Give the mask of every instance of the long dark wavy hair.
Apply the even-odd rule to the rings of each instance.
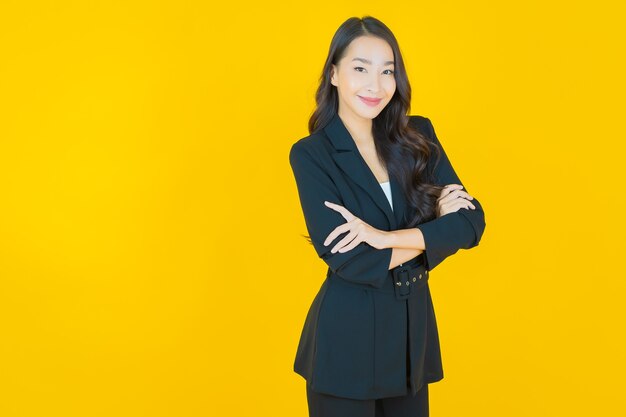
[[[370,16],[350,17],[338,29],[332,39],[328,55],[320,77],[320,84],[316,93],[316,107],[309,120],[308,127],[310,135],[325,127],[338,111],[339,100],[337,88],[331,84],[331,70],[333,64],[337,65],[344,56],[347,48],[354,39],[361,36],[374,36],[385,40],[393,50],[395,64],[394,75],[396,83],[396,91],[388,104],[372,122],[372,131],[376,150],[382,164],[387,170],[401,185],[406,196],[408,205],[413,208],[414,214],[407,222],[407,228],[413,227],[436,217],[436,201],[444,187],[435,185],[432,170],[427,170],[427,163],[434,148],[438,162],[440,155],[439,148],[412,126],[409,123],[411,88],[397,40],[389,28],[382,21]],[[311,236],[305,236],[309,242]]]

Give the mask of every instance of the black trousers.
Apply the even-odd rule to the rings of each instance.
[[[409,394],[407,396],[395,397],[367,400],[358,400],[339,397],[312,391],[308,383],[306,384],[309,413],[309,417],[429,417],[429,409],[428,384],[424,384],[414,397]]]

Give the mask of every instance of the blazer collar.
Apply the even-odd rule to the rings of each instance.
[[[347,175],[370,195],[375,204],[383,211],[387,218],[390,226],[390,230],[397,230],[399,225],[403,222],[403,217],[405,213],[406,203],[403,192],[399,183],[390,174],[389,178],[392,195],[393,207],[393,211],[382,188],[375,176],[361,155],[352,137],[340,117],[336,112],[328,124],[324,127],[324,131],[334,147],[338,152],[332,154],[333,158],[342,171]]]

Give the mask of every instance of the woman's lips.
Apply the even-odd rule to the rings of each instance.
[[[378,105],[382,99],[371,98],[361,97],[363,96],[358,96],[365,104],[372,107]]]

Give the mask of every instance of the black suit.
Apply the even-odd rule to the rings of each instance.
[[[289,155],[307,228],[317,255],[328,264],[328,274],[308,311],[294,363],[294,371],[304,377],[316,392],[354,399],[371,399],[415,394],[424,384],[439,381],[443,376],[440,347],[434,311],[427,281],[431,271],[446,258],[462,248],[467,249],[478,245],[485,227],[484,211],[478,200],[474,197],[475,210],[463,208],[417,226],[424,234],[426,251],[403,265],[417,268],[406,281],[407,288],[412,277],[410,297],[399,300],[397,286],[404,286],[404,277],[399,281],[388,268],[393,248],[377,249],[363,242],[346,253],[330,253],[331,248],[346,234],[341,235],[326,247],[323,243],[332,230],[346,221],[341,214],[325,205],[325,200],[339,204],[375,228],[387,231],[403,229],[413,209],[409,208],[397,179],[390,176],[393,211],[380,185],[362,157],[340,117],[336,114],[326,127],[294,143]],[[411,115],[410,123],[433,140],[442,150],[440,162],[435,168],[436,184],[443,185],[453,183],[462,184],[441,147],[429,118]]]

